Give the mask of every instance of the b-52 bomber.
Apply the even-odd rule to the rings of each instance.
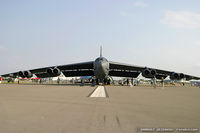
[[[19,77],[26,78],[31,78],[34,73],[37,77],[42,78],[54,77],[58,76],[62,73],[67,77],[89,76],[92,76],[94,80],[93,81],[97,80],[96,81],[96,85],[100,82],[105,82],[103,83],[109,84],[110,80],[109,80],[111,76],[124,77],[137,78],[141,72],[143,77],[148,78],[164,79],[168,76],[169,76],[171,80],[179,80],[183,79],[188,80],[194,79],[199,81],[200,77],[193,76],[181,73],[152,68],[139,66],[120,63],[109,61],[106,58],[102,57],[102,47],[100,50],[100,57],[99,57],[94,61],[85,62],[72,64],[64,65],[53,66],[41,68],[22,71],[6,74],[0,76],[5,77],[15,78]]]

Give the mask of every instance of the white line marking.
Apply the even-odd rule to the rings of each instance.
[[[106,97],[105,90],[104,91],[104,86],[98,86],[95,91],[94,91],[90,97]]]

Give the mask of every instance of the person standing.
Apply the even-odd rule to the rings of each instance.
[[[133,78],[131,78],[131,82],[132,86],[134,83],[133,82]]]
[[[137,78],[137,86],[140,84],[140,80],[141,79]]]
[[[128,87],[129,84],[129,80],[128,77],[126,81]]]
[[[161,78],[162,89],[164,89],[164,77]]]
[[[155,89],[156,87],[156,77],[154,76],[153,81],[153,85]]]
[[[58,84],[60,84],[60,78],[58,76],[57,83]]]

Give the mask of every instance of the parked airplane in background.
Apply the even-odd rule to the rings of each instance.
[[[33,76],[33,74],[40,78],[54,77],[59,76],[62,72],[66,77],[87,76],[91,76],[95,78],[97,84],[100,82],[104,82],[108,84],[109,84],[110,75],[111,76],[126,77],[137,78],[141,72],[143,76],[147,78],[154,78],[154,77],[158,79],[164,78],[164,79],[168,76],[170,76],[170,79],[175,80],[179,80],[184,79],[189,80],[194,79],[199,81],[200,77],[193,76],[181,73],[178,73],[159,69],[144,67],[132,65],[113,62],[107,60],[106,58],[102,57],[102,48],[101,46],[100,53],[100,57],[99,57],[94,61],[64,65],[46,67],[42,68],[34,69],[23,71],[16,72],[2,75],[2,77],[14,77],[12,78],[20,77],[24,78],[25,77],[29,78]]]

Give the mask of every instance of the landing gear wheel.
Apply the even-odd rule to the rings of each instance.
[[[107,80],[105,79],[103,81],[105,86],[107,84]]]
[[[110,85],[110,79],[108,79],[107,84]]]

